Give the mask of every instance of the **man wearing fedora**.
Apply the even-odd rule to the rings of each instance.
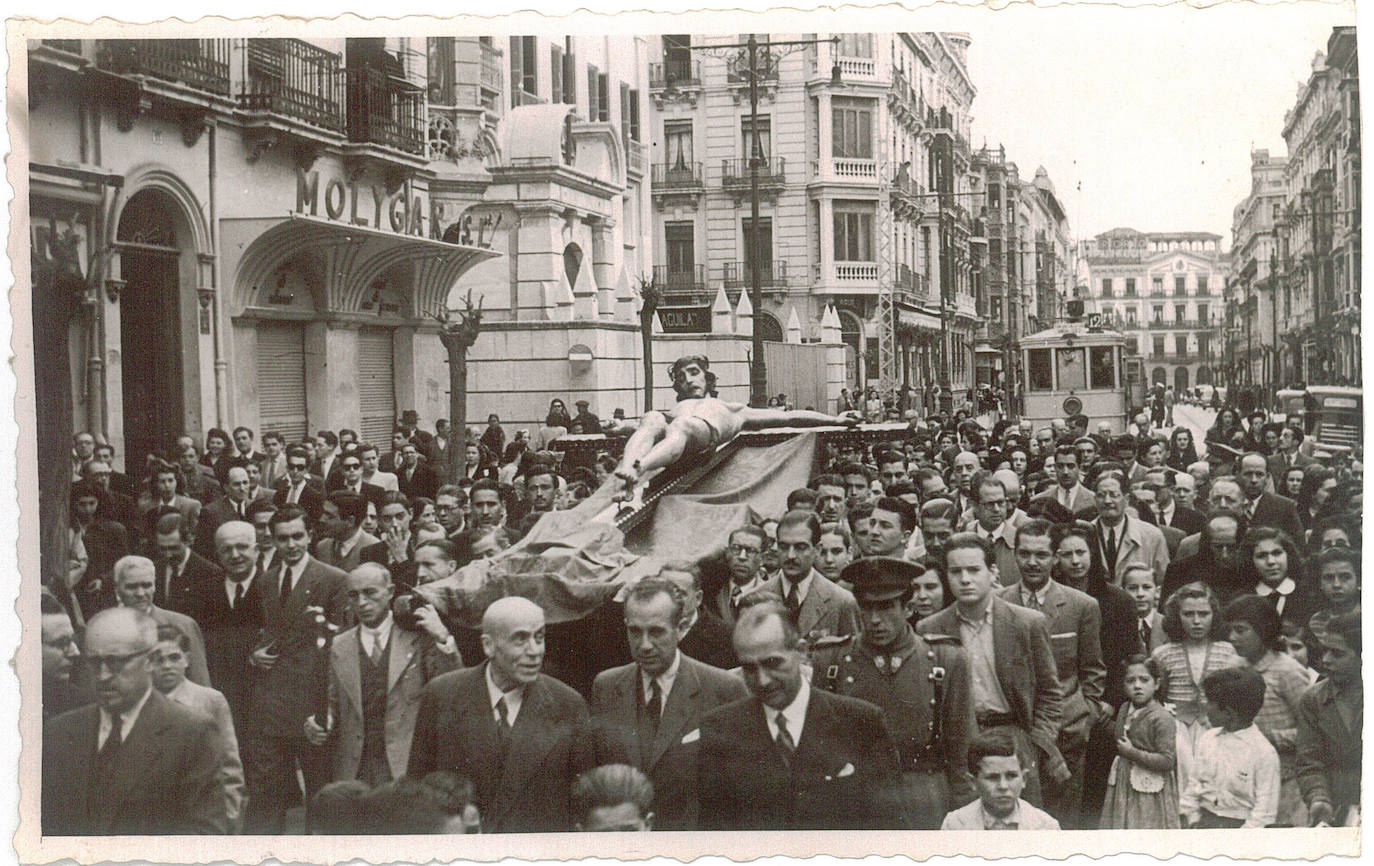
[[[851,583],[860,610],[860,634],[825,640],[814,656],[813,684],[820,689],[864,700],[881,708],[900,755],[902,796],[917,829],[938,829],[945,814],[975,797],[967,767],[967,745],[975,728],[966,655],[955,639],[944,635],[918,635],[905,618],[916,580],[926,568],[898,558],[873,557],[856,560],[844,569],[840,578]]]

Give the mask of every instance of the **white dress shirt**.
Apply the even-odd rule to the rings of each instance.
[[[796,583],[796,596],[798,606],[802,605],[807,598],[816,572],[814,567],[804,578]],[[781,594],[785,600],[793,585],[786,576],[779,572]]]
[[[295,565],[283,569],[283,579],[288,570],[290,574],[290,584],[291,592],[294,593],[296,588],[300,585],[303,577],[303,573],[310,560],[310,556],[307,551]],[[278,591],[283,587],[279,582]]]
[[[251,573],[248,577],[240,582],[236,582],[227,577],[224,580],[224,586],[226,593],[226,597],[232,609],[233,608],[238,586],[242,586],[244,595],[246,597],[256,576],[256,573]]]
[[[505,700],[507,723],[513,727],[523,703],[524,687],[518,687],[507,692],[503,692],[493,679],[491,663],[487,662],[485,677],[489,698],[490,707],[493,719],[499,722],[501,714],[496,705],[503,697]]]
[[[382,621],[375,628],[359,622],[359,637],[364,653],[372,657],[387,646],[392,629],[393,617],[389,610]]]
[[[151,682],[143,695],[132,707],[121,714],[121,731],[120,736],[121,742],[126,740],[148,700],[152,692]],[[102,705],[99,711],[100,721],[98,731],[97,750],[103,747],[113,728],[113,717]]]
[[[681,655],[680,651],[675,654],[673,661],[667,669],[656,677],[650,677],[641,669],[639,670],[642,689],[642,695],[646,704],[652,692],[651,683],[656,680],[659,686],[662,704],[666,704],[667,698],[671,691],[680,667]],[[662,711],[663,707],[661,704],[658,710]]]
[[[806,712],[809,705],[810,687],[807,678],[803,676],[800,681],[800,687],[792,702],[781,711],[763,704],[765,719],[771,739],[776,741],[778,733],[777,718],[782,715],[794,746],[798,746],[801,741]]]

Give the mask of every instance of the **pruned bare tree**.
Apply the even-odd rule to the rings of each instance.
[[[440,338],[448,354],[450,377],[450,431],[448,445],[449,454],[448,465],[449,482],[455,484],[466,475],[466,441],[467,353],[474,344],[481,329],[482,314],[482,299],[475,304],[470,289],[461,308],[445,310],[435,317],[440,323]]]

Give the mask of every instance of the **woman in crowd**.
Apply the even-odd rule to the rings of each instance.
[[[1192,433],[1189,428],[1177,425],[1170,436],[1169,453],[1165,461],[1167,466],[1179,472],[1186,472],[1188,467],[1199,460]]]
[[[555,397],[551,402],[544,423],[539,429],[535,438],[534,450],[539,451],[546,450],[549,444],[559,438],[568,434],[572,420],[563,401]]]
[[[1236,432],[1242,430],[1237,413],[1234,409],[1227,407],[1220,411],[1214,424],[1208,431],[1204,440],[1209,443],[1217,443],[1228,446],[1232,445],[1232,438]]]
[[[1292,466],[1283,471],[1280,488],[1276,492],[1296,501],[1301,493],[1302,483],[1306,473],[1306,466]]]
[[[1320,594],[1315,581],[1308,575],[1305,563],[1294,541],[1281,531],[1267,526],[1250,527],[1240,544],[1241,584],[1243,594],[1253,593],[1269,601],[1281,618],[1305,624],[1322,605]]]
[[[1304,528],[1309,530],[1315,525],[1318,516],[1332,498],[1338,487],[1338,481],[1333,472],[1325,467],[1318,465],[1308,465],[1297,500],[1297,509]]]
[[[1335,515],[1324,518],[1313,525],[1308,537],[1308,557],[1314,558],[1327,550],[1337,548],[1361,550],[1361,536],[1357,520],[1348,515]]]

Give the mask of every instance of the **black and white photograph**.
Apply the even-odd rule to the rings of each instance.
[[[1303,2],[1190,8],[847,9],[430,18],[220,19],[143,24],[9,21],[9,111],[16,447],[20,713],[19,860],[303,861],[675,856],[1190,853],[1309,858],[1361,851],[1363,414],[1360,97],[1355,4]]]

